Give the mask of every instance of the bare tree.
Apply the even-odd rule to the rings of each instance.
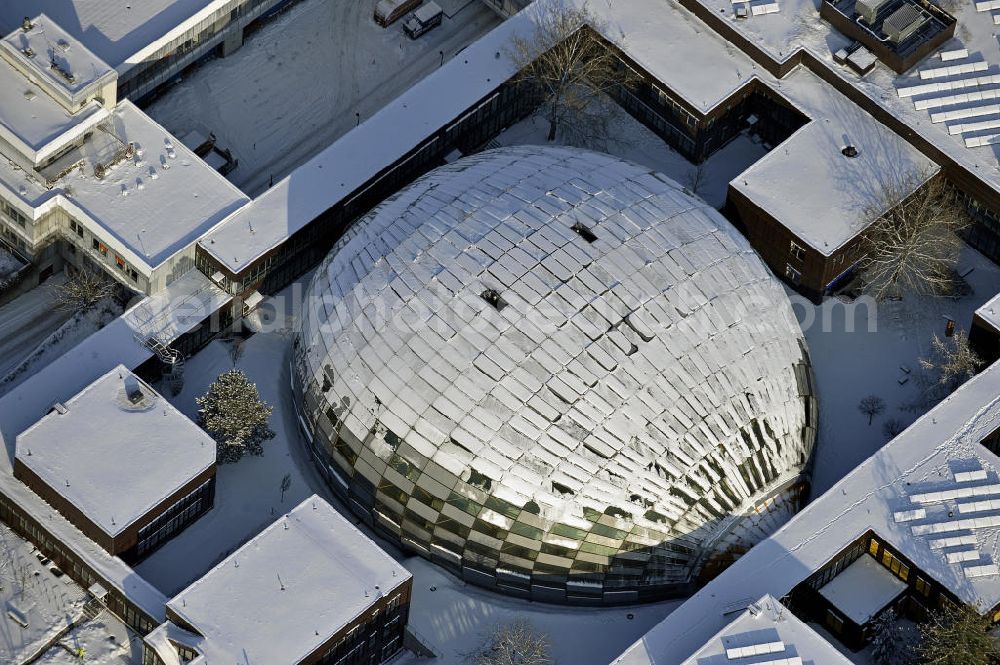
[[[65,282],[54,286],[53,291],[54,305],[58,310],[76,312],[89,310],[104,299],[114,297],[118,292],[118,286],[114,281],[105,275],[84,269],[72,276],[68,276]]]
[[[903,422],[895,418],[891,418],[883,424],[882,429],[887,441],[893,439],[905,429]]]
[[[953,188],[940,176],[927,179],[926,174],[881,186],[873,204],[865,211],[864,218],[869,225],[862,235],[863,256],[859,266],[865,280],[865,290],[878,300],[901,296],[906,293],[944,295],[950,293],[956,286],[955,269],[962,243],[957,233],[970,224],[970,218]]]
[[[875,395],[869,395],[861,400],[857,408],[869,418],[868,424],[871,426],[874,416],[879,415],[885,411],[885,403],[883,399]]]
[[[550,647],[546,636],[537,632],[528,622],[521,618],[509,623],[498,625],[487,640],[474,654],[472,660],[473,665],[551,665],[555,662],[550,653]]]
[[[700,194],[704,188],[707,180],[706,166],[705,161],[693,166],[687,177],[687,185],[689,190],[695,194]]]
[[[997,639],[990,634],[991,622],[989,618],[981,615],[978,607],[971,605],[955,605],[949,604],[945,609],[932,613],[926,622],[920,625],[921,641],[918,649],[921,665],[987,665],[995,662],[1000,655]]]
[[[541,106],[549,124],[548,141],[555,141],[559,133],[572,142],[597,146],[608,139],[608,114],[602,107],[602,94],[621,81],[623,74],[618,71],[618,59],[592,28],[597,20],[585,7],[579,8],[557,3],[546,3],[543,8],[536,4],[525,10],[532,12],[535,28],[529,37],[514,37],[509,49],[509,56],[519,72],[514,81],[533,88],[541,97]]]
[[[952,392],[969,379],[973,377],[984,364],[983,360],[971,347],[966,334],[963,330],[959,330],[950,338],[941,338],[935,334],[932,339],[932,358],[920,358],[920,364],[924,369],[938,372],[937,385],[948,393]]]

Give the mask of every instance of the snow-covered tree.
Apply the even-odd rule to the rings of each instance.
[[[997,639],[988,633],[992,625],[988,617],[982,616],[976,606],[964,605],[958,606],[950,605],[940,611],[932,613],[926,622],[921,625],[921,641],[919,652],[921,665],[988,665],[995,662],[1000,656]]]
[[[860,401],[858,408],[864,415],[868,416],[868,423],[870,426],[875,415],[879,415],[885,411],[885,402],[882,398],[875,395],[869,395]]]
[[[219,375],[204,396],[195,399],[199,409],[199,424],[217,441],[217,458],[219,463],[238,462],[245,453],[258,456],[263,454],[263,442],[274,437],[275,433],[268,427],[268,419],[274,409],[261,399],[257,388],[241,370],[233,369]]]
[[[983,359],[973,350],[964,331],[959,330],[950,338],[941,338],[935,334],[932,340],[932,353],[930,358],[920,358],[920,365],[927,370],[936,371],[938,375],[937,384],[948,393],[952,392],[965,382],[974,376],[984,363]]]
[[[474,665],[551,665],[555,662],[550,653],[550,647],[546,636],[538,632],[526,620],[518,619],[509,623],[498,625],[487,640],[474,654],[471,660]]]
[[[891,608],[878,617],[873,627],[872,650],[872,657],[873,665],[898,665],[899,661],[898,657],[900,648],[899,632],[896,623],[896,614]]]

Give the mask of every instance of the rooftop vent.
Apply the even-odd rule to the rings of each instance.
[[[890,0],[858,0],[855,5],[855,10],[858,16],[868,25],[872,25],[875,21],[880,8]]]
[[[70,43],[65,39],[58,39],[57,44],[61,50],[66,51],[70,50]]]
[[[572,225],[571,229],[589,243],[593,243],[598,237],[592,232],[590,228],[579,222]]]
[[[137,378],[131,375],[124,376],[124,387],[127,398],[131,404],[136,404],[143,400],[143,394],[139,386]]]
[[[75,76],[52,57],[50,60],[50,68],[60,75],[66,81],[71,84],[75,83]]]
[[[843,155],[849,158],[853,158],[857,157],[859,153],[855,146],[849,144],[844,147],[841,151]]]
[[[915,6],[908,4],[904,4],[895,11],[883,22],[882,29],[889,41],[895,44],[899,44],[914,34],[930,19],[930,15]]]
[[[481,297],[498,311],[501,311],[507,304],[496,290],[488,288],[481,293]]]

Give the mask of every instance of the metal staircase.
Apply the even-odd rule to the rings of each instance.
[[[144,337],[137,331],[134,336],[138,342],[157,356],[164,366],[163,380],[170,388],[173,395],[177,395],[183,387],[184,361],[182,354],[154,336]]]

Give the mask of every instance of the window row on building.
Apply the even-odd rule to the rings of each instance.
[[[139,560],[185,528],[213,506],[215,491],[215,475],[175,503],[151,522],[140,529],[132,558]],[[123,559],[129,558],[122,554]]]

